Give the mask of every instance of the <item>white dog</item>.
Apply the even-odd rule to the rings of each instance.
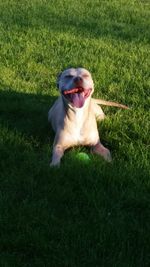
[[[57,82],[60,93],[60,97],[56,101],[49,111],[48,115],[48,119],[52,126],[56,134],[53,147],[53,154],[52,159],[51,166],[55,166],[59,165],[65,150],[71,147],[79,145],[87,146],[91,147],[92,152],[99,154],[106,160],[110,162],[111,160],[111,156],[110,151],[101,144],[97,127],[97,120],[101,120],[104,119],[104,114],[101,108],[98,104],[120,107],[128,110],[128,107],[114,102],[106,101],[100,99],[96,99],[90,98],[94,91],[94,84],[90,72],[83,68],[70,68],[65,70],[60,74]]]

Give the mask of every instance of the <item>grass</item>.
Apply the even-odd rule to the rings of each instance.
[[[84,0],[76,1],[62,0],[0,1],[0,149],[0,266],[9,267],[48,267],[76,267],[80,266],[107,267],[150,267],[150,180],[149,127],[150,81],[149,77],[150,57],[149,51],[150,31],[150,6],[149,1],[122,0],[94,1]],[[57,75],[60,71],[69,66],[83,66],[92,72],[95,84],[95,96],[110,100],[114,100],[129,105],[132,109],[128,111],[104,107],[107,116],[106,120],[98,125],[102,142],[111,150],[114,162],[110,165],[97,156],[90,156],[91,162],[87,165],[79,161],[76,156],[79,151],[89,151],[84,148],[74,148],[65,153],[60,169],[51,169],[49,165],[54,135],[47,122],[47,113],[49,108],[58,96],[55,84]]]

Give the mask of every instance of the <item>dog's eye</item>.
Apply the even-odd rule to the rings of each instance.
[[[66,75],[65,78],[70,79],[68,78],[73,78],[73,75]]]
[[[84,78],[88,78],[90,76],[87,74],[83,74],[82,77]]]

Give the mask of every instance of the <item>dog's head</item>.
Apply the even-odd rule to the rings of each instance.
[[[58,76],[57,85],[57,86],[59,90],[62,95],[64,100],[70,103],[73,107],[80,108],[84,105],[86,100],[91,96],[94,90],[94,85],[90,72],[83,68],[70,68],[65,70]]]

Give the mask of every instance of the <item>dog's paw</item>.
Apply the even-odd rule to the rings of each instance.
[[[60,162],[61,161],[57,162],[52,161],[49,166],[51,167],[55,167],[59,168],[60,166]]]
[[[104,113],[100,114],[96,117],[96,119],[98,122],[105,119],[106,117]]]
[[[93,147],[92,146],[92,151],[91,149],[92,153],[94,153],[100,155],[108,162],[111,162],[112,160],[111,154],[109,150],[100,143],[99,143]]]
[[[110,152],[107,148],[105,151],[106,152],[102,154],[104,155],[102,155],[104,159],[108,162],[112,162],[112,157]]]

